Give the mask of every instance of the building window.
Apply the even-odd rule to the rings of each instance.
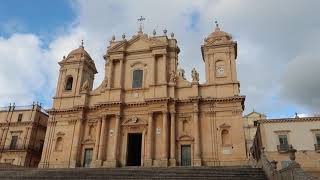
[[[255,127],[258,126],[258,121],[256,120],[253,121]]]
[[[320,134],[316,134],[316,141],[317,145],[320,145]]]
[[[67,80],[65,90],[72,90],[73,81],[73,77],[68,77]]]
[[[11,142],[10,145],[10,149],[14,150],[15,149],[16,149],[17,144],[18,136],[12,136]]]
[[[280,146],[283,145],[288,145],[287,135],[279,135],[278,138],[279,136],[279,140]]]
[[[228,130],[224,130],[226,129],[222,130],[221,135],[222,141],[222,145],[230,145],[231,143],[230,136]]]
[[[23,114],[19,114],[18,117],[18,118],[17,122],[21,122],[22,120]]]
[[[143,74],[143,70],[134,70],[133,73],[133,75],[132,88],[142,88]]]

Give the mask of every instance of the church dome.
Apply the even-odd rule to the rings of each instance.
[[[216,21],[216,26],[215,31],[210,34],[205,40],[206,43],[221,43],[230,42],[232,40],[232,36],[229,33],[222,31],[221,30],[217,22]]]
[[[67,58],[77,58],[77,59],[82,57],[84,56],[90,59],[91,59],[90,55],[89,54],[84,48],[85,47],[81,46],[78,48],[73,50],[68,54]]]
[[[83,58],[92,60],[92,59],[89,54],[84,48],[83,42],[82,40],[81,46],[80,44],[79,48],[73,50],[68,54],[67,59],[79,59]]]

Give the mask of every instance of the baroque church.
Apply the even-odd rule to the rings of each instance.
[[[237,78],[236,66],[237,50],[237,42],[233,40],[231,35],[221,30],[217,23],[214,31],[205,38],[201,46],[202,58],[205,68],[205,83],[199,83],[199,74],[196,69],[192,69],[192,82],[188,81],[185,77],[185,71],[178,67],[180,49],[173,33],[168,36],[165,29],[162,35],[157,35],[155,31],[150,35],[145,34],[140,26],[139,31],[128,40],[124,34],[121,40],[117,40],[113,36],[104,56],[105,64],[105,72],[104,79],[98,87],[93,89],[94,77],[97,72],[94,61],[82,44],[79,48],[72,51],[59,62],[60,68],[56,91],[53,101],[53,106],[49,111],[49,118],[41,160],[39,164],[40,168],[99,167],[112,167],[135,166],[151,167],[186,166],[216,166],[241,165],[247,162],[242,116],[244,106],[245,96],[240,95],[240,84]]]

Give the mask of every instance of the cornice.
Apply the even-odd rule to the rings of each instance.
[[[48,112],[50,115],[53,115],[57,113],[73,112],[77,112],[85,110],[87,108],[84,106],[76,106],[72,108],[62,109],[57,110],[59,109],[56,109],[52,108],[54,109],[49,109]]]
[[[304,117],[302,118],[290,118],[274,119],[269,119],[259,120],[260,125],[261,124],[270,123],[287,123],[302,122],[319,121],[320,121],[320,117]]]
[[[196,97],[191,97],[184,99],[171,98],[167,97],[163,98],[153,98],[145,99],[145,101],[135,102],[124,103],[120,101],[115,101],[103,103],[99,103],[92,106],[91,107],[79,106],[73,108],[63,109],[55,110],[57,109],[52,109],[48,110],[49,114],[53,115],[57,113],[74,112],[78,112],[84,110],[96,110],[108,107],[119,107],[123,106],[134,107],[134,106],[138,107],[145,106],[153,104],[166,103],[172,103],[179,104],[190,103],[213,102],[211,103],[218,102],[232,102],[236,101],[241,102],[243,103],[245,99],[245,96],[236,96],[228,97],[214,98],[206,97],[204,98],[200,96],[194,96]]]

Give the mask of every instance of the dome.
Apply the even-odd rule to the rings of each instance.
[[[232,36],[228,33],[220,30],[219,26],[216,22],[216,26],[215,31],[210,34],[205,40],[206,43],[223,43],[228,42],[232,40]]]
[[[90,59],[91,59],[91,58],[87,51],[85,50],[83,45],[82,45],[78,48],[73,50],[68,54],[67,59],[72,58],[76,58],[76,59],[80,58],[84,56]]]

